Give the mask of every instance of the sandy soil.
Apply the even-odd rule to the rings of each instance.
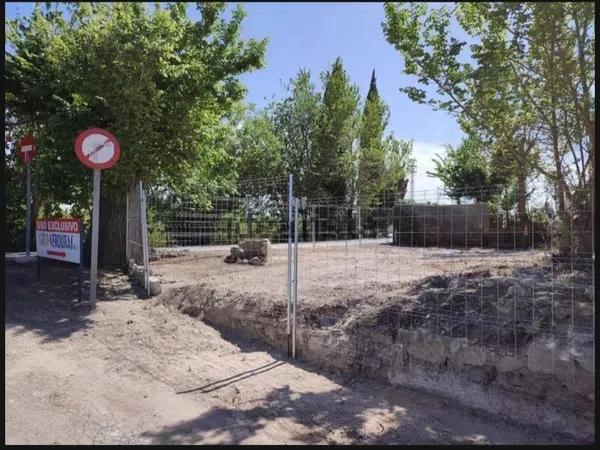
[[[43,268],[41,281],[35,281],[35,267],[7,266],[5,337],[5,438],[7,444],[44,444],[217,443],[221,444],[256,443],[570,443],[570,438],[459,407],[449,401],[421,393],[338,376],[316,373],[303,364],[291,361],[258,343],[223,335],[201,322],[163,306],[160,300],[141,300],[124,277],[116,273],[104,273],[98,306],[75,305],[75,274],[72,267],[49,263]]]
[[[321,303],[374,287],[403,287],[426,276],[486,270],[491,271],[530,265],[544,261],[544,253],[537,251],[499,251],[484,249],[456,250],[433,248],[408,248],[384,244],[346,245],[319,245],[314,250],[309,244],[299,248],[299,298],[302,303],[314,301]],[[151,269],[165,286],[180,287],[194,280],[205,282],[215,289],[227,289],[233,293],[256,294],[285,297],[287,274],[287,250],[278,245],[272,252],[269,263],[264,266],[253,266],[245,264],[226,264],[223,259],[228,253],[225,248],[214,251],[186,253],[179,257],[167,258],[151,263]]]

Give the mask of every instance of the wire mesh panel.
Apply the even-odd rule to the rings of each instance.
[[[178,195],[165,189],[151,189],[148,194],[148,229],[153,272],[158,273],[164,282],[175,286],[205,284],[213,290],[211,299],[215,302],[222,298],[224,304],[244,304],[244,318],[246,327],[253,323],[263,331],[267,328],[270,333],[281,332],[285,337],[286,327],[286,299],[288,295],[288,239],[289,235],[287,177],[246,180],[240,182],[233,193],[202,197]],[[188,299],[195,302],[199,297]]]
[[[144,263],[142,237],[142,227],[141,223],[142,219],[141,210],[141,201],[140,184],[136,183],[129,191],[127,195],[127,201],[126,212],[127,216],[126,225],[126,253],[128,261],[132,258],[136,264],[143,265]]]
[[[441,191],[415,192],[410,200],[399,195],[383,194],[368,204],[333,198],[304,199],[301,211],[301,239],[299,269],[299,326],[307,333],[324,332],[323,340],[345,344],[328,346],[329,357],[346,369],[360,367],[368,373],[389,377],[400,352],[409,360],[448,365],[464,371],[478,367],[484,379],[526,368],[531,372],[548,374],[570,382],[581,379],[580,367],[587,367],[593,374],[594,300],[591,207],[557,212],[543,195],[528,194],[524,199],[513,193],[502,193],[497,186],[460,191],[453,199]],[[437,338],[442,351],[429,341]]]
[[[435,373],[452,370],[468,381],[541,396],[567,385],[562,401],[575,404],[593,392],[594,366],[593,203],[588,200],[559,212],[544,195],[529,194],[524,198],[496,187],[456,190],[450,196],[441,191],[412,192],[408,199],[403,192],[382,194],[364,202],[354,198],[299,197],[296,227],[298,236],[296,347],[299,357],[310,359],[329,367],[392,379],[436,390]],[[289,295],[289,215],[286,179],[249,180],[239,185],[235,194],[200,200],[178,196],[155,189],[148,194],[149,241],[162,276],[170,284],[201,284],[211,289],[197,295],[219,306],[212,319],[249,332],[284,348],[286,337],[286,299]],[[268,240],[268,257],[263,261],[233,255],[248,248],[246,242]]]

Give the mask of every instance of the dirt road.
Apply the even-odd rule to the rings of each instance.
[[[469,410],[437,397],[418,392],[380,385],[370,381],[345,379],[342,375],[320,374],[258,343],[231,336],[225,336],[203,323],[168,308],[158,299],[140,300],[124,276],[114,273],[104,274],[100,292],[101,301],[94,307],[73,305],[75,274],[72,267],[48,264],[43,270],[41,282],[35,281],[34,267],[7,266],[6,276],[5,363],[5,434],[7,444],[36,444],[217,443],[221,444],[318,443],[571,443],[572,439]]]

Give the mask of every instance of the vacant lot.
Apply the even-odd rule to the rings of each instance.
[[[163,306],[162,300],[140,300],[124,276],[105,272],[101,285],[100,300],[95,308],[73,304],[76,277],[72,266],[48,264],[43,268],[41,282],[35,281],[35,267],[8,266],[6,274],[5,374],[5,440],[10,444],[235,443],[571,443],[571,438],[531,427],[526,427],[458,406],[445,400],[418,392],[315,372],[300,363],[291,361],[260,344],[220,333],[201,322]]]
[[[405,288],[410,283],[428,276],[489,270],[498,270],[536,265],[544,261],[544,253],[537,251],[498,251],[486,249],[457,250],[434,248],[408,248],[385,244],[360,244],[350,240],[348,245],[340,241],[335,243],[301,244],[299,248],[299,303],[323,303],[365,288],[370,290],[392,286]],[[223,261],[228,252],[228,247],[196,251],[187,251],[174,258],[165,258],[151,264],[152,271],[168,286],[176,287],[186,285],[191,281],[206,282],[215,289],[226,289],[234,293],[267,294],[275,298],[285,298],[287,274],[287,248],[278,244],[272,251],[269,263],[264,266],[253,266],[245,264],[227,264]]]

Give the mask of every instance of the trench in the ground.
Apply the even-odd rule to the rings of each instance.
[[[325,304],[306,301],[298,311],[297,351],[299,357],[320,368],[340,371],[415,388],[450,397],[467,405],[523,421],[549,427],[561,426],[565,432],[580,436],[591,433],[594,376],[583,370],[562,378],[553,373],[531,370],[530,349],[545,335],[545,331],[557,310],[568,323],[570,313],[588,317],[593,300],[579,303],[577,312],[570,301],[574,292],[557,286],[546,268],[512,270],[510,274],[492,274],[488,271],[426,277],[401,289],[383,289],[377,299],[357,296],[335,298]],[[163,294],[163,300],[186,314],[199,318],[218,329],[243,333],[284,351],[288,348],[285,305],[243,294],[222,293],[203,283],[170,290]],[[552,345],[562,345],[566,335],[556,332]],[[575,378],[585,375],[583,382]],[[576,293],[585,298],[584,291]],[[501,333],[503,327],[511,332]],[[494,302],[483,302],[491,297]]]

